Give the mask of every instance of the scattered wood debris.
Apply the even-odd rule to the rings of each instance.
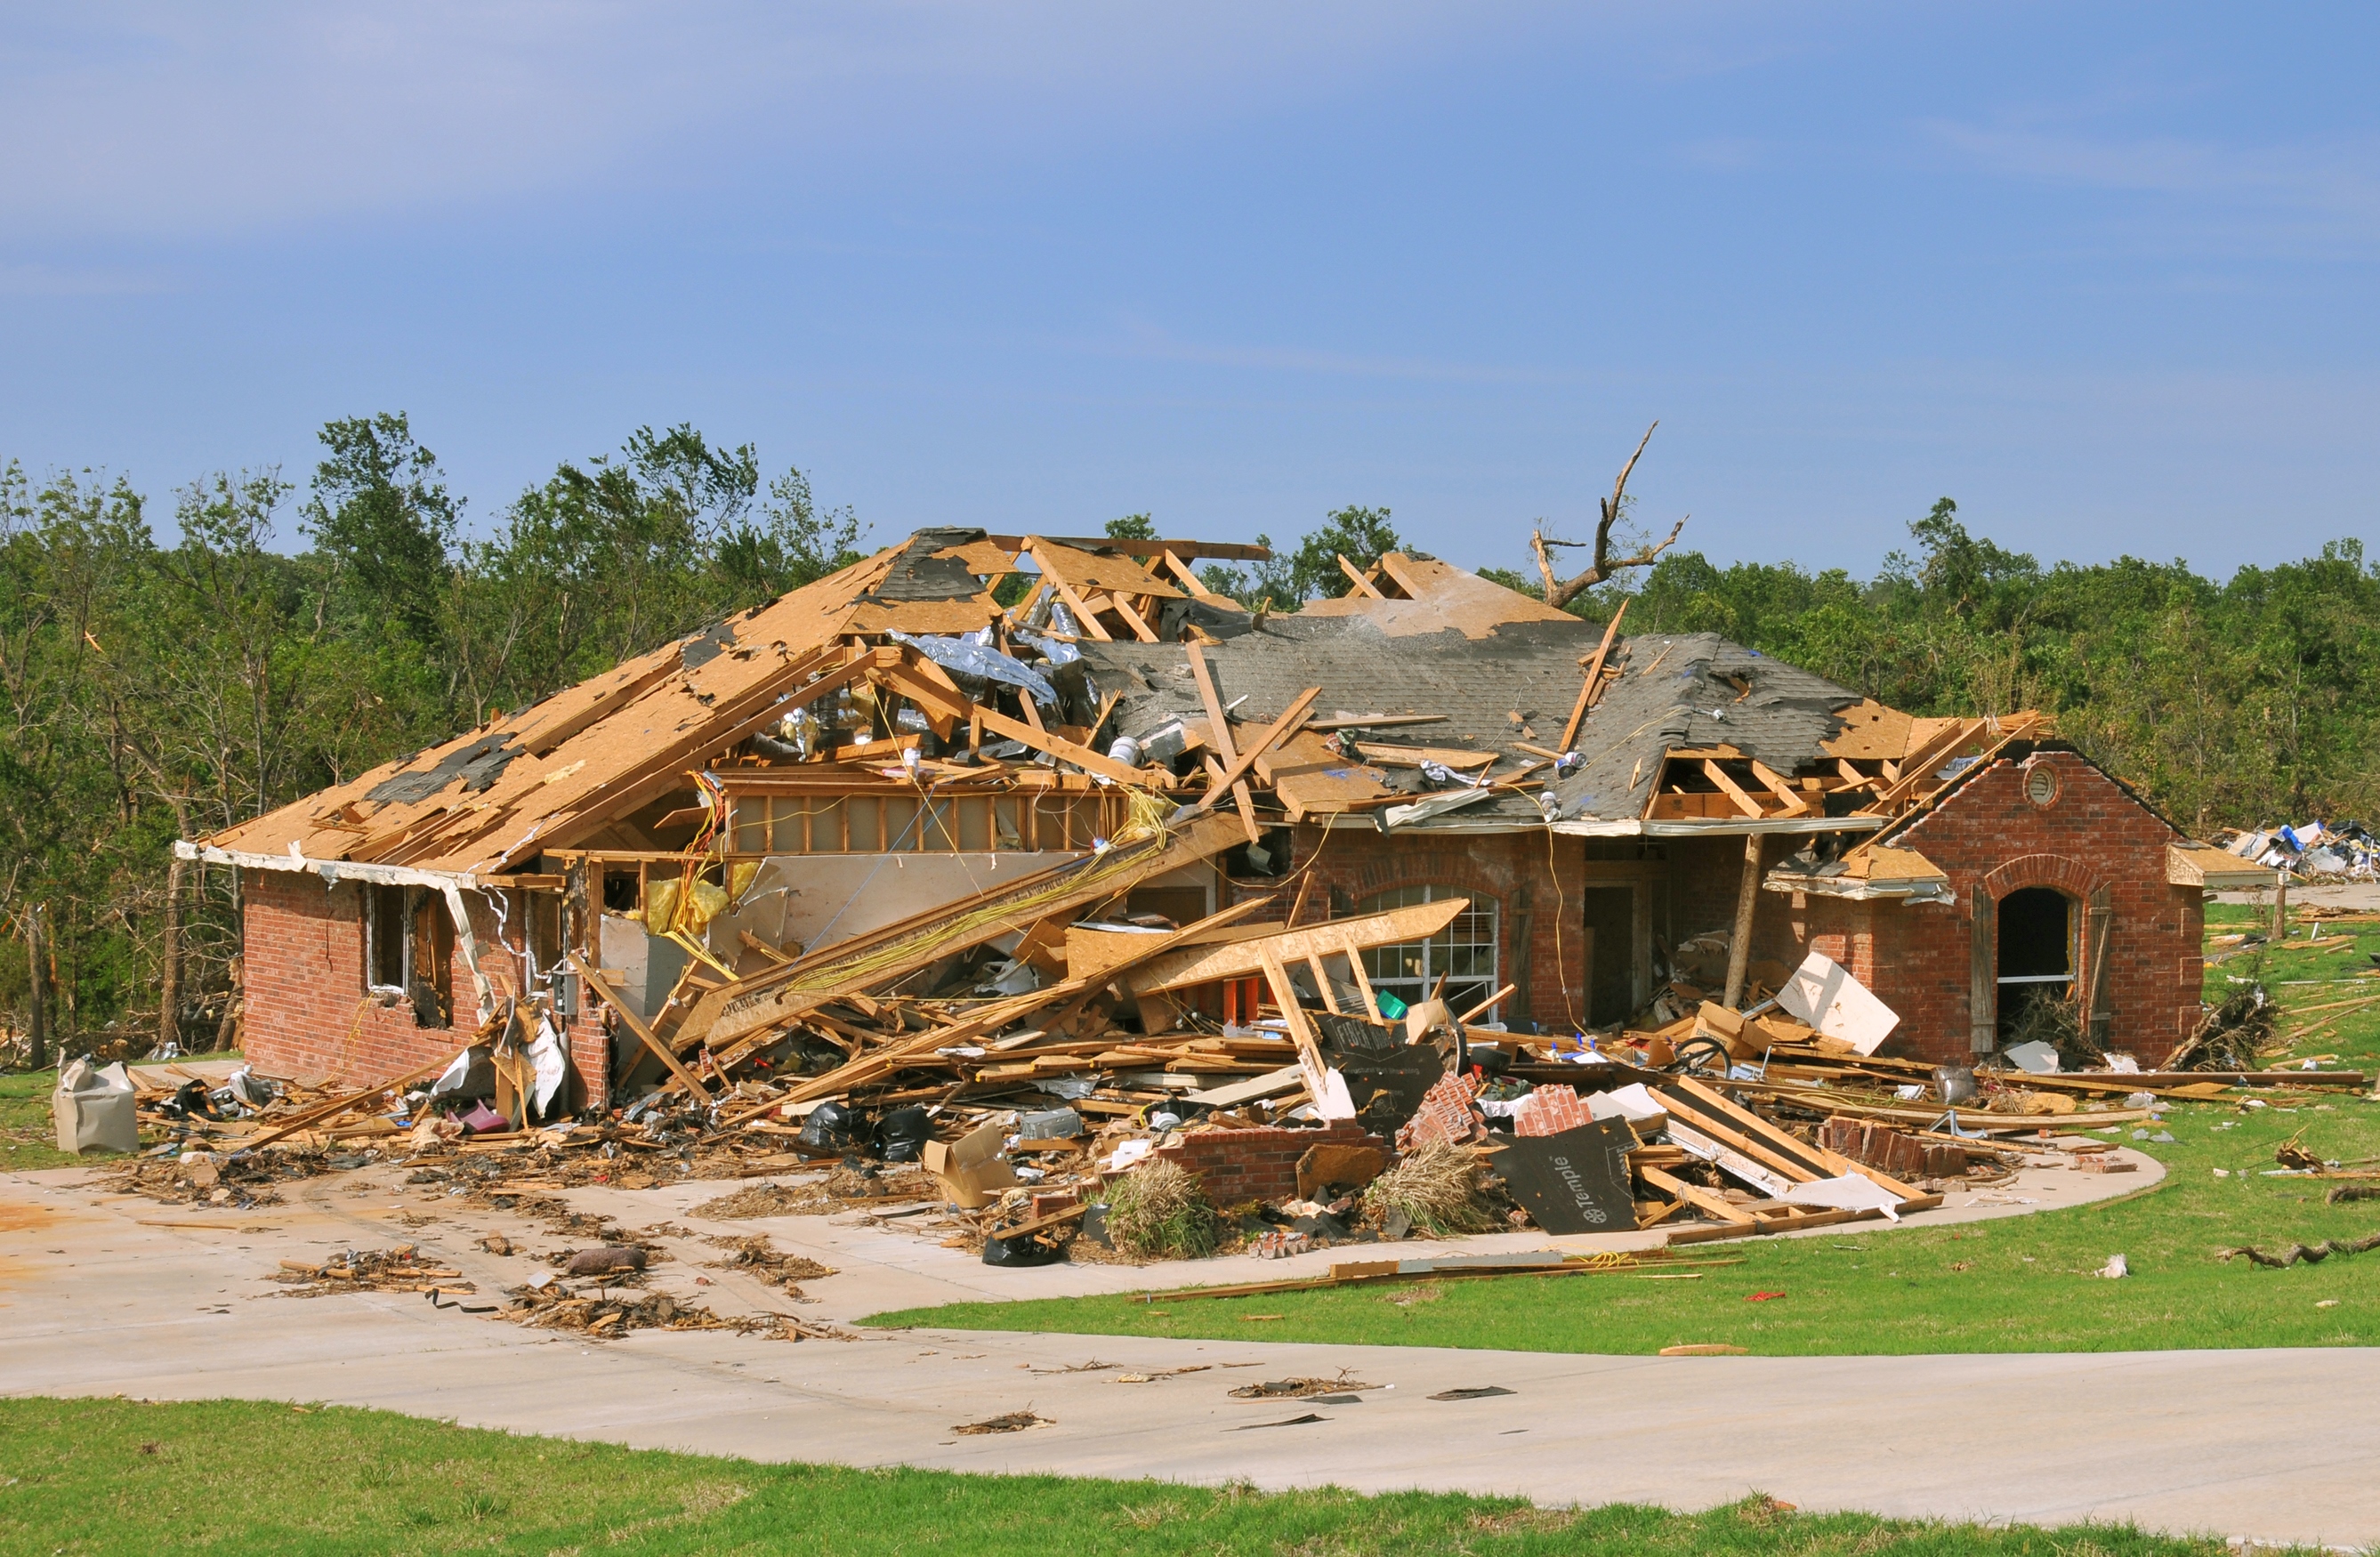
[[[1055,1425],[1053,1419],[1041,1417],[1028,1409],[1002,1415],[982,1421],[956,1426],[951,1430],[962,1436],[999,1434],[1026,1430],[1036,1427]]]

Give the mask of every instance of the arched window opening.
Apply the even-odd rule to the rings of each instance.
[[[1376,989],[1390,991],[1410,1005],[1427,998],[1444,978],[1443,1000],[1457,1016],[1470,1011],[1498,991],[1498,906],[1493,898],[1439,884],[1419,884],[1393,889],[1363,899],[1357,906],[1358,913],[1374,913],[1456,897],[1468,897],[1471,905],[1437,935],[1423,941],[1377,947],[1364,952],[1366,976]],[[1494,1021],[1499,1014],[1493,1009],[1480,1014],[1476,1020]]]

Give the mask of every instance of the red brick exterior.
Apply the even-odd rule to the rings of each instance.
[[[1949,905],[1806,896],[1799,908],[1787,894],[1764,892],[1755,931],[1755,955],[1791,963],[1814,949],[1840,961],[1901,1016],[1887,1052],[1954,1064],[1969,1059],[1975,894],[1996,901],[2022,887],[2052,886],[2075,900],[2076,924],[2093,892],[2107,887],[2113,912],[2109,946],[2110,1043],[2153,1065],[2189,1032],[2202,1010],[2204,903],[2200,889],[2168,883],[2166,850],[2179,836],[2166,822],[2088,760],[2072,752],[2043,750],[2025,760],[2000,760],[1892,841],[1921,853],[1947,874],[1953,897]],[[2029,765],[2048,765],[2059,778],[2058,797],[2046,807],[2034,807],[2023,794]],[[2078,965],[2078,987],[2090,988],[2094,970]]]
[[[1368,1146],[1385,1150],[1388,1144],[1355,1123],[1341,1121],[1324,1128],[1268,1128],[1196,1131],[1154,1153],[1197,1175],[1210,1202],[1219,1208],[1230,1208],[1254,1201],[1274,1204],[1297,1197],[1296,1165],[1306,1151],[1319,1145]]]
[[[349,882],[329,886],[313,871],[250,870],[243,872],[245,1002],[241,1030],[243,1052],[263,1074],[365,1084],[402,1075],[455,1052],[477,1027],[477,994],[458,936],[448,994],[456,1019],[454,1028],[421,1028],[410,1004],[366,992],[362,886]],[[465,893],[483,971],[498,1001],[518,990],[524,979],[520,915],[509,916],[509,936],[499,938],[497,917],[480,894]],[[611,1040],[587,1002],[565,1033],[573,1066],[568,1108],[604,1105]]]
[[[1949,876],[1948,902],[1860,901],[1761,892],[1752,956],[1793,967],[1814,949],[1840,961],[1902,1017],[1887,1053],[1959,1063],[1972,1056],[1970,1003],[1977,890],[1996,901],[2025,886],[2054,886],[2082,905],[2104,885],[2111,901],[2109,1042],[2153,1064],[2187,1034],[2201,1010],[2203,907],[2200,891],[2168,884],[2165,847],[2179,837],[2161,818],[2078,753],[2048,749],[1996,762],[1893,841],[1925,855]],[[1292,865],[1316,872],[1306,918],[1345,913],[1354,902],[1390,888],[1430,882],[1498,902],[1500,979],[1521,984],[1501,1013],[1516,1025],[1565,1032],[1585,1016],[1581,890],[1627,880],[1641,882],[1656,945],[1732,926],[1744,858],[1742,836],[1666,839],[1633,845],[1532,832],[1488,834],[1376,833],[1299,827]],[[2049,766],[2059,779],[2056,799],[2037,808],[2023,796],[2028,762]],[[1765,843],[1764,869],[1777,865],[1800,841],[1775,837]],[[1237,897],[1276,888],[1236,882]],[[2093,970],[2080,967],[2077,982],[2088,991]]]

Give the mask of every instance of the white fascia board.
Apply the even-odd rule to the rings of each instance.
[[[1947,878],[1905,878],[1880,883],[1847,877],[1812,877],[1772,872],[1763,878],[1763,890],[1779,893],[1798,893],[1858,901],[1883,900],[1949,905],[1954,897]]]
[[[1770,818],[1719,821],[1646,821],[1635,818],[1606,821],[1565,821],[1550,824],[1552,832],[1573,836],[1617,838],[1679,838],[1701,836],[1800,835],[1875,831],[1886,826],[1888,819],[1867,816],[1834,818]]]
[[[291,854],[279,855],[229,850],[177,839],[173,852],[182,859],[237,866],[245,869],[318,873],[329,882],[354,881],[374,884],[419,886],[439,889],[455,886],[486,890],[468,874],[429,870],[417,868],[336,860],[320,860]]]

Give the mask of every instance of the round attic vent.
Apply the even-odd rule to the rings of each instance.
[[[2024,794],[2029,802],[2039,808],[2046,808],[2057,800],[2060,788],[2058,777],[2054,769],[2045,764],[2040,765],[2027,764],[2024,781]]]

